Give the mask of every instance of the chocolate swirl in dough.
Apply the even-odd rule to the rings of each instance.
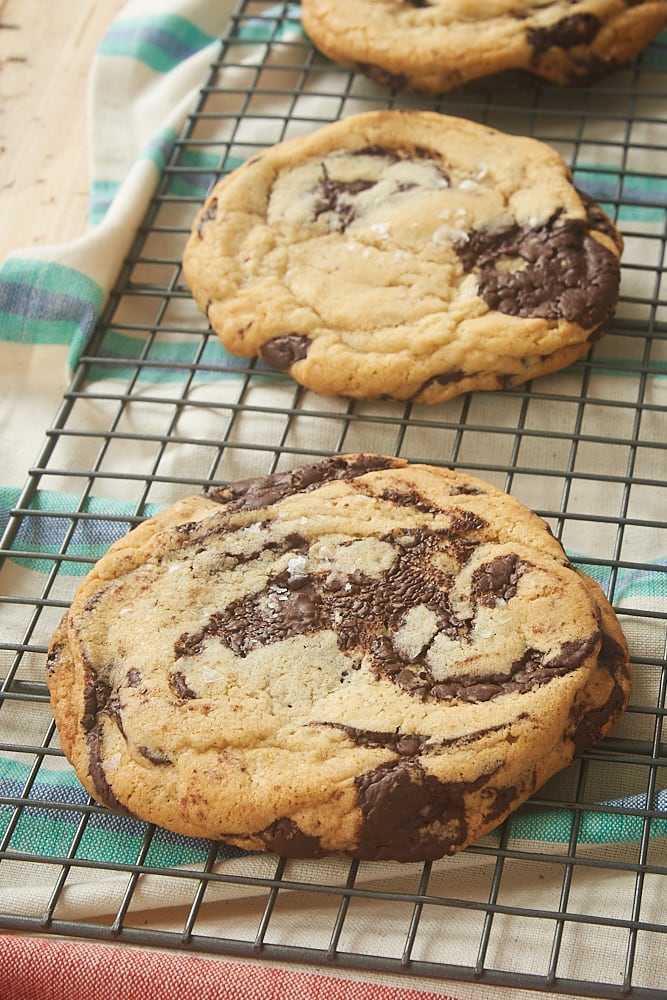
[[[187,498],[136,528],[109,550],[83,582],[50,645],[47,678],[63,748],[89,792],[104,804],[182,833],[227,841],[242,847],[310,857],[333,851],[361,858],[428,859],[458,851],[493,827],[579,752],[607,733],[627,703],[630,687],[627,646],[614,614],[598,586],[574,568],[542,520],[491,484],[451,471],[378,456],[344,456]]]
[[[477,124],[429,112],[370,112],[325,127],[312,134],[271,148],[220,181],[196,218],[184,254],[184,271],[194,296],[229,352],[256,357],[320,393],[361,398],[391,397],[433,403],[473,389],[500,389],[564,367],[586,352],[609,325],[618,295],[622,238],[601,210],[574,188],[568,168],[556,152],[536,140],[509,136]]]

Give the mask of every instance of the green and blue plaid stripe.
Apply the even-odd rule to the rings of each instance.
[[[118,19],[109,29],[102,40],[98,51],[100,55],[132,59],[142,63],[156,73],[168,73],[183,61],[213,42],[214,38],[183,17],[171,14],[133,19]]]
[[[83,834],[79,829],[82,810],[89,802],[88,796],[71,770],[41,768],[37,778],[25,793],[31,770],[27,764],[0,758],[0,841],[7,840],[5,850],[51,857],[67,857],[75,834],[79,833],[76,856],[80,860],[103,862],[112,859],[115,864],[134,864],[142,850],[148,828],[147,823],[106,811],[90,810]],[[643,814],[646,809],[667,815],[667,791],[660,791],[649,802],[644,794],[598,804],[595,808],[575,810],[564,807],[519,811],[510,818],[510,836],[516,841],[568,844],[577,823],[577,845],[635,842],[641,838],[646,820]],[[150,866],[202,865],[208,857],[210,845],[207,841],[183,836],[155,827],[144,864]],[[650,821],[650,836],[667,837],[667,820],[655,815]],[[239,857],[243,852],[227,845],[220,845],[218,858]]]

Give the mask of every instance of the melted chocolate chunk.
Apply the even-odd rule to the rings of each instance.
[[[487,800],[490,800],[485,815],[486,821],[497,823],[512,807],[519,793],[519,789],[513,785],[499,788],[490,787],[485,791]]]
[[[188,686],[185,674],[181,671],[173,671],[169,678],[169,687],[178,699],[185,700],[195,699],[199,696]]]
[[[142,745],[138,747],[139,753],[151,763],[157,766],[169,766],[173,765],[173,761],[165,754]]]
[[[253,510],[272,505],[288,496],[314,489],[327,482],[337,480],[351,480],[372,471],[392,468],[395,464],[391,459],[375,455],[361,455],[353,459],[334,457],[287,472],[243,480],[212,491],[208,495],[211,500],[224,505],[229,509],[240,510]]]
[[[46,669],[47,673],[52,673],[56,668],[60,658],[67,645],[66,641],[60,641],[53,644],[49,650],[46,659]]]
[[[325,164],[322,164],[322,177],[315,191],[316,199],[314,210],[315,220],[324,215],[332,216],[338,231],[345,232],[347,228],[359,215],[354,202],[355,196],[372,188],[377,184],[377,180],[360,178],[350,181],[335,180],[331,177]],[[439,157],[431,150],[419,146],[412,148],[410,152],[401,154],[396,149],[386,149],[378,145],[366,147],[355,151],[350,155],[381,157],[391,164],[402,160],[417,159],[430,159],[448,184],[449,178],[445,171],[438,164]],[[398,183],[396,190],[400,193],[414,189],[417,184],[410,182]]]
[[[545,662],[543,653],[536,650],[528,650],[520,660],[513,664],[511,672],[511,680],[503,685],[504,690],[522,693],[550,680],[554,677],[561,676],[578,668],[593,652],[600,640],[600,634],[596,632],[588,638],[564,643],[559,652],[549,661]]]
[[[102,761],[102,736],[100,731],[98,727],[87,735],[87,743],[89,754],[89,773],[93,781],[95,792],[95,798],[102,804],[123,815],[132,816],[132,812],[119,802],[107,781]]]
[[[547,663],[548,669],[556,669],[565,672],[569,672],[579,667],[592,652],[600,640],[600,634],[596,633],[589,638],[566,642],[562,644],[560,652]]]
[[[445,681],[436,681],[426,663],[421,661],[428,650],[422,650],[414,663],[408,665],[395,652],[388,638],[377,639],[372,645],[370,652],[376,675],[388,677],[413,696],[423,700],[430,698],[440,701],[459,700],[470,703],[486,702],[509,693],[522,694],[568,673],[580,666],[593,651],[600,638],[597,633],[587,639],[565,643],[557,655],[545,662],[543,652],[533,649],[528,650],[521,659],[511,666],[509,673],[491,673],[484,675],[464,673],[451,676]],[[471,623],[462,623],[459,635],[468,639]]]
[[[343,731],[357,746],[388,749],[403,757],[411,757],[419,755],[429,741],[429,737],[417,734],[396,732],[387,732],[364,730],[339,723],[331,722],[325,722],[320,725]]]
[[[605,668],[613,676],[621,675],[628,676],[629,672],[626,661],[625,651],[618,642],[604,630],[601,630],[602,644],[598,660],[599,664]]]
[[[305,858],[318,858],[325,854],[318,839],[306,834],[290,818],[279,818],[264,830],[256,834],[264,843],[268,849],[284,857]]]
[[[463,483],[451,488],[450,493],[451,496],[461,496],[465,495],[467,496],[486,495],[486,491],[474,485]]]
[[[86,612],[94,610],[97,605],[101,599],[102,593],[98,591],[85,603],[85,608]]]
[[[615,255],[596,241],[588,232],[591,227],[588,220],[561,219],[557,212],[546,224],[532,228],[514,225],[472,232],[468,240],[455,243],[454,247],[466,272],[474,271],[478,276],[478,293],[490,308],[506,314],[528,318],[565,319],[585,327],[600,327],[610,319],[618,293],[621,268]],[[501,263],[508,259],[522,262],[519,268],[506,268]],[[600,226],[597,217],[593,224]]]
[[[109,707],[112,697],[111,687],[108,683],[100,681],[96,674],[91,671],[91,677],[84,689],[84,713],[81,720],[82,727],[85,731],[89,757],[88,769],[95,788],[95,796],[99,802],[125,815],[130,815],[129,811],[118,801],[107,781],[103,765],[102,743],[103,745],[102,722],[105,714],[110,714]]]
[[[599,740],[605,727],[608,723],[610,718],[622,711],[625,699],[623,690],[619,684],[615,684],[610,695],[603,706],[584,713],[577,723],[574,731],[571,735],[575,748],[575,753],[580,754]]]
[[[466,372],[458,370],[453,370],[432,377],[422,384],[417,391],[410,398],[415,399],[428,390],[432,385],[445,385],[461,381],[466,378],[473,378],[479,373],[476,371],[470,371]],[[497,385],[499,389],[511,388],[517,376],[507,373],[494,373]]]
[[[457,694],[460,699],[465,702],[476,704],[487,702],[504,693],[502,684],[487,683],[481,682],[479,683],[472,683],[459,688]]]
[[[398,548],[395,562],[382,575],[380,581],[375,577],[368,577],[359,570],[346,579],[344,589],[337,589],[332,611],[335,616],[338,641],[342,650],[358,647],[370,648],[377,630],[391,632],[397,628],[406,610],[422,604],[436,613],[440,630],[452,636],[459,634],[465,627],[456,618],[449,603],[450,577],[428,568],[431,552],[448,539],[446,533],[422,531],[415,533],[415,542],[405,549]],[[454,556],[457,552],[452,546],[451,551]]]
[[[459,536],[473,534],[482,530],[488,526],[488,522],[480,516],[469,510],[450,508],[452,513],[451,524],[451,530],[455,533],[453,538],[454,546],[462,540]],[[466,491],[462,489],[462,494],[465,495]]]
[[[84,712],[81,721],[82,727],[85,732],[91,732],[97,727],[99,716],[107,710],[111,694],[111,686],[95,676],[92,682],[85,685],[83,698]]]
[[[380,495],[383,500],[391,502],[397,506],[411,508],[426,513],[437,514],[442,512],[442,508],[435,507],[432,504],[420,497],[416,491],[405,493],[394,490],[386,490],[383,491]]]
[[[204,227],[211,221],[215,220],[217,216],[217,209],[218,205],[217,198],[213,197],[203,212],[201,216],[197,230],[198,235],[201,237]]]
[[[470,376],[471,372],[466,372],[460,369],[451,369],[435,376],[422,388],[426,388],[429,384],[435,384],[446,385],[458,382],[465,378]]]
[[[480,604],[490,607],[494,606],[500,601],[508,601],[516,594],[518,581],[522,570],[526,568],[526,564],[519,561],[518,557],[513,554],[508,554],[483,565],[473,574],[472,583],[472,590]]]
[[[320,600],[314,589],[305,582],[297,591],[290,591],[283,580],[276,580],[258,594],[252,594],[233,602],[224,609],[212,615],[204,628],[194,633],[184,633],[175,645],[176,658],[200,654],[208,641],[214,638],[221,642],[238,656],[244,657],[255,648],[319,630],[326,625]]]
[[[319,183],[317,190],[318,199],[315,204],[314,213],[316,219],[325,214],[337,215],[339,232],[344,232],[349,225],[357,216],[356,209],[349,199],[355,195],[371,188],[377,183],[377,181],[360,179],[348,182],[332,180],[327,170],[326,165],[322,164],[323,176]]]
[[[597,231],[604,234],[620,247],[618,234],[605,213],[594,201],[590,195],[583,191],[577,190],[578,195],[586,209],[587,215],[587,223],[590,230]]]
[[[490,775],[483,775],[475,782],[443,783],[425,771],[419,761],[409,758],[383,764],[355,779],[359,804],[363,818],[357,857],[382,860],[432,860],[454,852],[467,838],[464,794],[481,787],[489,780]]]
[[[554,24],[547,27],[527,29],[527,40],[534,53],[534,63],[551,48],[556,47],[564,49],[570,49],[580,45],[587,45],[591,43],[600,29],[600,20],[590,13],[581,13],[566,16]]]
[[[312,342],[308,336],[294,333],[273,338],[263,344],[260,350],[261,357],[267,364],[280,371],[288,371],[294,363],[304,359]]]

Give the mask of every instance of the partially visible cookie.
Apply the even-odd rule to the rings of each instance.
[[[218,182],[195,219],[184,253],[184,273],[194,296],[226,348],[235,355],[259,357],[318,393],[359,398],[389,397],[434,403],[467,391],[509,387],[564,367],[583,355],[606,328],[617,301],[622,240],[609,218],[573,185],[569,168],[554,150],[537,140],[509,135],[463,119],[420,111],[378,111],[354,116],[270,148]]]
[[[87,790],[100,802],[175,831],[284,855],[315,856],[331,851],[366,859],[424,860],[454,853],[490,830],[580,752],[608,733],[627,703],[631,686],[627,647],[614,612],[598,586],[572,566],[543,521],[500,489],[464,474],[375,455],[350,455],[189,497],[139,526],[111,548],[83,582],[50,645],[47,678],[62,747]]]
[[[317,48],[333,60],[345,64],[392,88],[437,94],[476,80],[516,71],[559,85],[589,85],[613,72],[636,56],[667,24],[667,3],[663,0],[541,0],[401,0],[301,0],[303,27]]]

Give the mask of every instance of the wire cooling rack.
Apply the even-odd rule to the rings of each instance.
[[[667,41],[663,35],[633,64],[591,89],[569,90],[540,86],[486,93],[472,89],[433,100],[392,93],[319,57],[300,30],[298,5],[246,2],[237,9],[191,115],[170,152],[160,185],[93,339],[86,347],[5,532],[2,607],[11,626],[3,631],[0,713],[0,761],[5,768],[0,815],[0,927],[427,979],[447,979],[605,997],[665,997],[667,809],[663,723],[667,685],[665,583],[666,377]],[[307,863],[239,852],[179,837],[115,815],[85,797],[61,754],[44,683],[44,657],[49,638],[82,576],[109,544],[145,516],[180,497],[216,484],[293,466],[333,452],[374,451],[465,469],[510,490],[544,517],[575,560],[602,584],[616,608],[631,647],[636,682],[631,707],[611,738],[586,753],[504,825],[459,856],[424,865],[363,864],[334,858]],[[424,107],[472,118],[509,132],[532,135],[554,145],[571,165],[578,184],[604,205],[624,233],[626,243],[620,304],[611,332],[572,368],[512,391],[474,394],[432,407],[385,401],[357,402],[319,397],[260,365],[226,356],[183,284],[179,261],[192,218],[211,182],[259,149],[345,115],[379,107]],[[7,884],[38,880],[40,892],[1,894]]]

